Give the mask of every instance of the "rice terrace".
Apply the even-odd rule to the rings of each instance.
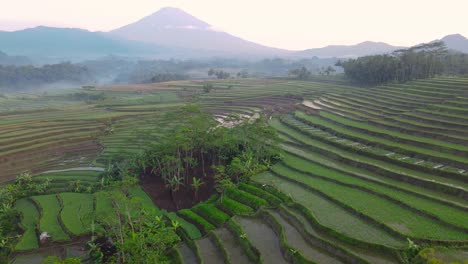
[[[175,44],[161,50],[172,56],[157,58],[142,56],[156,51],[133,38],[119,42],[135,54],[87,57],[90,51],[78,53],[82,46],[71,46],[75,51],[51,55],[47,59],[68,58],[64,54],[83,56],[83,61],[70,56],[70,62],[48,63],[45,57],[33,57],[33,47],[22,47],[29,56],[4,55],[5,63],[0,63],[0,263],[206,263],[373,263],[468,263],[468,54],[450,46],[450,39],[367,54],[319,56],[329,50],[324,48],[314,56],[269,50],[264,46],[248,46],[248,50],[267,52],[261,58],[231,57],[235,54],[250,54],[244,50],[189,49]],[[181,30],[181,38],[189,38],[195,29],[179,27],[184,22],[197,26],[204,23],[178,9],[166,8],[140,21],[107,33],[122,37],[152,23],[172,22],[157,30],[163,37],[172,38],[165,30]],[[93,35],[93,41],[103,41],[111,53],[119,54],[116,38]],[[0,50],[8,51],[8,44],[0,45]]]

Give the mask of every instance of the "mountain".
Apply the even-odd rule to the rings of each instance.
[[[209,24],[179,9],[167,7],[160,10],[136,22],[108,32],[112,35],[130,40],[156,44],[164,46],[176,47],[188,49],[213,52],[214,56],[222,54],[231,55],[239,54],[246,55],[280,55],[288,53],[288,51],[264,46],[248,41],[242,39],[224,32],[216,30]]]
[[[154,55],[169,50],[160,46],[134,42],[117,38],[101,32],[91,32],[83,29],[67,28],[58,28],[39,26],[40,27],[11,32],[0,31],[0,50],[10,54],[15,54],[33,57],[77,58],[82,59],[89,57],[104,56],[109,54],[130,55],[136,56],[139,55]]]
[[[401,47],[394,46],[381,42],[375,42],[368,41],[353,45],[331,45],[321,48],[310,49],[301,51],[295,53],[296,56],[305,57],[313,57],[315,56],[321,58],[330,58],[334,57],[339,58],[344,58],[359,57],[361,56],[388,53],[398,49],[403,48]]]
[[[447,48],[455,50],[466,53],[468,53],[468,39],[463,36],[460,34],[455,34],[451,35],[448,35],[442,38],[441,41],[445,42]]]

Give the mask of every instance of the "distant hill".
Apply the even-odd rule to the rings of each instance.
[[[1,51],[0,52],[0,65],[13,65],[17,66],[20,65],[24,65],[31,64],[32,63],[30,59],[24,56],[10,56],[7,54]]]
[[[332,58],[332,57],[341,58],[348,58],[387,53],[389,53],[402,47],[393,46],[382,42],[375,42],[368,41],[353,45],[332,45],[321,48],[310,49],[301,51],[295,53],[296,56],[307,57]]]
[[[460,34],[454,34],[452,35],[448,35],[442,38],[441,41],[445,42],[447,48],[455,50],[466,53],[468,53],[468,39]]]
[[[217,55],[222,54],[267,55],[284,55],[289,51],[264,46],[236,37],[225,32],[215,30],[211,25],[179,9],[167,7],[160,10],[136,22],[111,31],[109,33],[116,36],[130,40],[156,44],[164,46],[177,47],[194,50],[210,51]]]
[[[156,45],[151,45],[124,40],[99,32],[91,32],[83,29],[67,28],[57,28],[40,26],[40,27],[11,32],[0,31],[0,50],[10,54],[14,54],[38,57],[78,57],[82,58],[100,56],[111,54],[130,55],[152,55],[169,50],[167,48],[163,48]]]

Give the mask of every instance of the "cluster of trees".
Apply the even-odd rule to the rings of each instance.
[[[239,71],[236,75],[238,79],[239,78],[247,78],[249,77],[249,73],[248,71],[244,69],[244,70]]]
[[[114,65],[114,67],[118,67],[115,71],[108,73],[110,74],[114,73],[116,75],[112,82],[117,83],[125,83],[136,84],[180,80],[184,80],[189,78],[186,72],[190,68],[192,64],[173,60],[166,60],[140,61],[134,62],[128,61],[123,63],[119,60],[117,60],[120,66]],[[98,70],[95,74],[98,76],[102,73]],[[99,65],[95,61],[92,65]],[[113,65],[110,60],[109,64]]]
[[[49,65],[45,65],[41,67],[37,67],[29,65],[27,66],[4,66],[0,65],[0,88],[19,89],[30,88],[53,83],[62,82],[77,84],[88,82],[92,79],[91,75],[86,67],[70,63],[64,63]]]
[[[96,93],[80,92],[76,92],[78,93],[73,93],[69,95],[69,96],[71,100],[82,101],[101,101],[106,99],[106,97],[104,93]]]
[[[302,66],[302,67],[290,70],[289,73],[290,76],[293,76],[298,79],[303,80],[304,80],[310,77],[311,76],[311,72],[304,66]]]
[[[171,81],[178,80],[185,80],[189,79],[189,76],[184,74],[172,73],[158,73],[152,77],[146,82],[150,83],[154,83]]]
[[[444,69],[444,73],[450,75],[467,75],[468,73],[468,54],[464,53],[449,53],[443,60]]]
[[[444,43],[439,41],[420,45],[407,49],[397,50],[391,54],[367,56],[345,61],[340,61],[335,65],[343,67],[346,76],[355,81],[361,84],[368,85],[373,85],[391,82],[404,82],[412,80],[430,78],[444,73],[457,74],[462,74],[466,73],[467,67],[466,55],[447,51]]]
[[[223,176],[217,179],[221,182],[227,177],[237,182],[242,175],[251,175],[267,168],[271,162],[279,159],[278,137],[274,130],[268,126],[265,116],[254,120],[233,117],[229,121],[237,124],[230,128],[221,125],[210,115],[205,113],[197,106],[192,105],[184,107],[178,111],[167,115],[170,120],[177,120],[178,124],[174,128],[167,131],[145,151],[117,166],[111,173],[114,178],[120,178],[126,175],[140,175],[144,177],[161,177],[171,191],[171,195],[178,191],[181,186],[188,188],[193,187],[194,195],[196,195],[199,186],[209,177],[213,177],[218,172],[223,172]]]
[[[228,72],[222,71],[224,70],[219,70],[209,69],[208,74],[209,77],[214,76],[218,79],[228,79],[230,77],[230,73]]]
[[[324,67],[320,68],[319,72],[318,72],[320,75],[324,75],[328,76],[336,72],[336,69],[334,67],[330,66],[326,67]]]

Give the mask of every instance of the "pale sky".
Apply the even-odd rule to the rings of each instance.
[[[393,0],[387,1],[377,0],[207,0],[59,0],[0,0],[0,30],[10,31],[40,25],[84,28],[93,31],[107,31],[128,24],[167,6],[180,8],[217,28],[248,40],[270,46],[295,50],[320,47],[332,44],[355,44],[366,40],[386,42],[393,45],[408,46],[437,39],[449,34],[458,33],[468,37],[468,0]]]

